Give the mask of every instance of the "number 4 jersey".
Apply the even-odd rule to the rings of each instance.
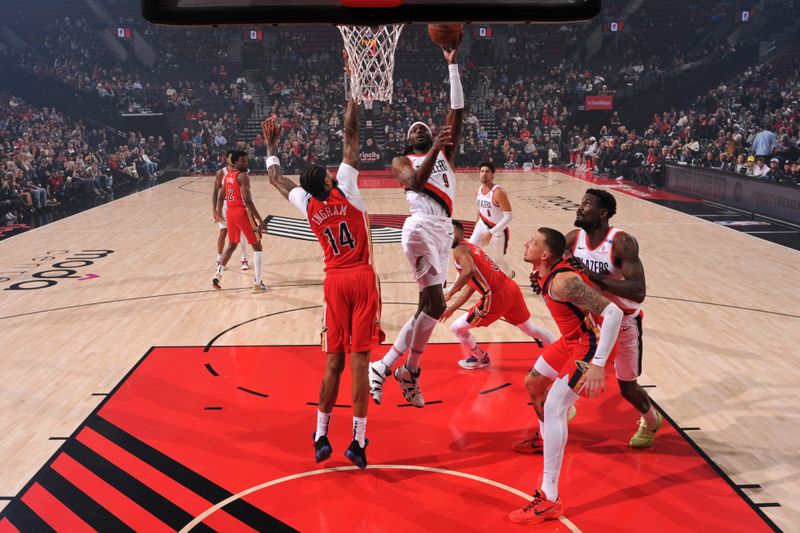
[[[312,231],[317,237],[324,252],[325,271],[336,269],[343,269],[372,264],[370,232],[368,217],[357,184],[358,170],[343,162],[337,173],[338,184],[324,202],[316,199],[298,186],[290,192],[289,199],[306,217]]]

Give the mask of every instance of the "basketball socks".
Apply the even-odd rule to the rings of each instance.
[[[544,408],[545,412],[545,424],[542,432],[544,460],[543,469],[542,489],[545,493],[548,500],[555,502],[558,498],[558,482],[568,435],[567,424],[567,415],[571,408],[580,396],[568,386],[568,378],[565,376],[555,381],[547,397]]]
[[[224,270],[224,267],[221,263],[217,265],[216,272],[217,274],[221,275]]]
[[[240,242],[241,254],[241,261],[243,262],[247,262],[247,242],[243,237]]]
[[[255,272],[255,283],[258,284],[262,281],[262,253],[264,252],[259,251],[255,251],[253,255]],[[246,258],[242,260],[246,262]]]
[[[543,327],[539,327],[532,319],[528,319],[526,322],[517,326],[525,334],[532,338],[538,338],[548,345],[552,344],[557,340],[551,332]]]
[[[217,256],[217,263],[219,264],[221,262],[222,256],[224,254],[218,253]]]
[[[413,326],[413,332],[411,340],[409,356],[405,367],[412,373],[416,373],[419,368],[419,362],[424,351],[431,337],[438,320],[428,315],[424,312],[420,312]]]
[[[324,413],[318,410],[317,415],[317,427],[315,437],[318,440],[320,437],[328,435],[327,434],[329,423],[331,417],[331,413]]]
[[[383,357],[382,362],[386,365],[387,369],[391,369],[400,357],[408,350],[410,343],[416,318],[412,316],[403,327],[400,332],[396,341],[387,354]]]
[[[471,355],[479,355],[483,352],[478,348],[477,343],[473,335],[469,331],[470,327],[467,321],[467,316],[463,315],[456,320],[451,326],[451,330],[462,345]]]
[[[366,437],[365,437],[367,418],[365,417],[363,418],[353,417],[353,428],[354,440],[357,441],[363,449],[366,445]]]
[[[652,428],[656,426],[658,422],[658,414],[654,406],[651,405],[649,410],[647,412],[642,414],[642,418],[646,421],[648,428]]]

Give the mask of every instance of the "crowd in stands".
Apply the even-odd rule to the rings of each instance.
[[[35,109],[15,98],[2,104],[4,191],[15,191],[23,209],[36,210],[71,197],[99,195],[115,183],[153,181],[161,156],[174,152],[179,166],[197,173],[212,172],[224,164],[224,151],[233,147],[247,150],[258,169],[267,153],[259,136],[245,138],[242,127],[253,110],[252,85],[256,85],[283,125],[280,158],[287,173],[298,173],[309,164],[337,164],[341,156],[344,95],[340,37],[334,28],[306,30],[282,28],[269,30],[269,57],[257,80],[249,80],[228,57],[229,44],[241,38],[240,31],[153,27],[141,21],[129,5],[117,0],[105,0],[122,25],[132,26],[158,52],[152,66],[135,59],[129,45],[127,61],[114,56],[101,40],[104,24],[90,15],[40,20],[34,13],[21,14],[19,32],[30,46],[15,52],[15,62],[57,90],[67,88],[102,107],[119,112],[163,111],[170,114],[174,133],[168,142],[133,134],[120,141],[108,139],[106,129],[91,130],[50,109]],[[563,164],[658,187],[665,162],[741,172],[759,178],[791,183],[798,182],[798,72],[786,80],[777,80],[767,65],[756,65],[731,82],[722,84],[682,109],[657,114],[648,128],[635,131],[615,112],[601,129],[575,126],[574,114],[586,95],[616,94],[617,102],[659,84],[668,85],[678,66],[700,59],[723,62],[734,48],[705,40],[700,30],[683,31],[663,47],[656,43],[681,25],[702,28],[713,18],[729,17],[744,4],[730,0],[714,0],[707,4],[686,3],[687,12],[665,18],[655,1],[647,0],[599,55],[610,57],[588,68],[582,45],[598,25],[590,23],[552,27],[510,26],[497,33],[496,44],[471,39],[461,56],[461,74],[468,105],[458,157],[459,166],[470,167],[485,159],[507,169],[532,169]],[[406,130],[412,122],[423,121],[435,128],[443,123],[450,103],[442,54],[428,41],[424,26],[407,26],[398,46],[393,104],[377,104],[374,112],[385,163],[404,150]],[[628,4],[620,0],[604,4],[605,17],[612,18]],[[793,0],[766,0],[779,6]]]
[[[643,184],[659,186],[664,163],[729,171],[765,180],[800,186],[800,69],[782,82],[774,78],[769,65],[758,65],[749,68],[740,76],[728,84],[723,84],[696,99],[688,109],[680,111],[673,110],[655,115],[648,129],[639,135],[618,123],[603,128],[595,135],[577,133],[570,142],[570,165],[582,170],[590,170],[596,175],[627,179]]]
[[[71,210],[83,208],[95,202],[113,199],[114,192],[126,187],[148,186],[156,183],[160,175],[159,157],[165,146],[164,138],[146,137],[132,131],[126,139],[103,129],[90,128],[51,108],[35,108],[17,97],[0,98],[0,164],[2,183],[0,195],[0,222],[28,221],[34,216],[47,213],[50,208],[60,205]]]

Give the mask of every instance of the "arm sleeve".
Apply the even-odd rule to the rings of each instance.
[[[362,212],[366,211],[365,207],[358,185],[357,179],[359,172],[357,169],[343,162],[338,169],[337,176],[338,186],[349,202]]]
[[[512,211],[505,212],[504,210],[503,216],[499,222],[489,231],[493,235],[497,235],[502,233],[512,219],[513,215]]]
[[[450,90],[451,104],[451,109],[464,109],[464,97],[463,90],[458,69],[458,65],[449,65]]]
[[[610,303],[602,312],[603,322],[600,331],[600,337],[592,363],[599,366],[604,367],[617,338],[623,316],[622,310],[616,304]]]
[[[308,204],[310,196],[305,190],[300,187],[296,187],[290,191],[288,198],[290,202],[303,214],[303,217],[307,219],[308,213]]]

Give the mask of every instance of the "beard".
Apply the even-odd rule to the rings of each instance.
[[[433,144],[433,140],[427,136],[423,138],[417,138],[416,142],[411,145],[415,150],[420,150],[425,152],[429,151]]]
[[[575,226],[586,231],[590,230],[594,228],[594,225],[590,223],[585,219],[576,219],[574,222],[574,226]]]

